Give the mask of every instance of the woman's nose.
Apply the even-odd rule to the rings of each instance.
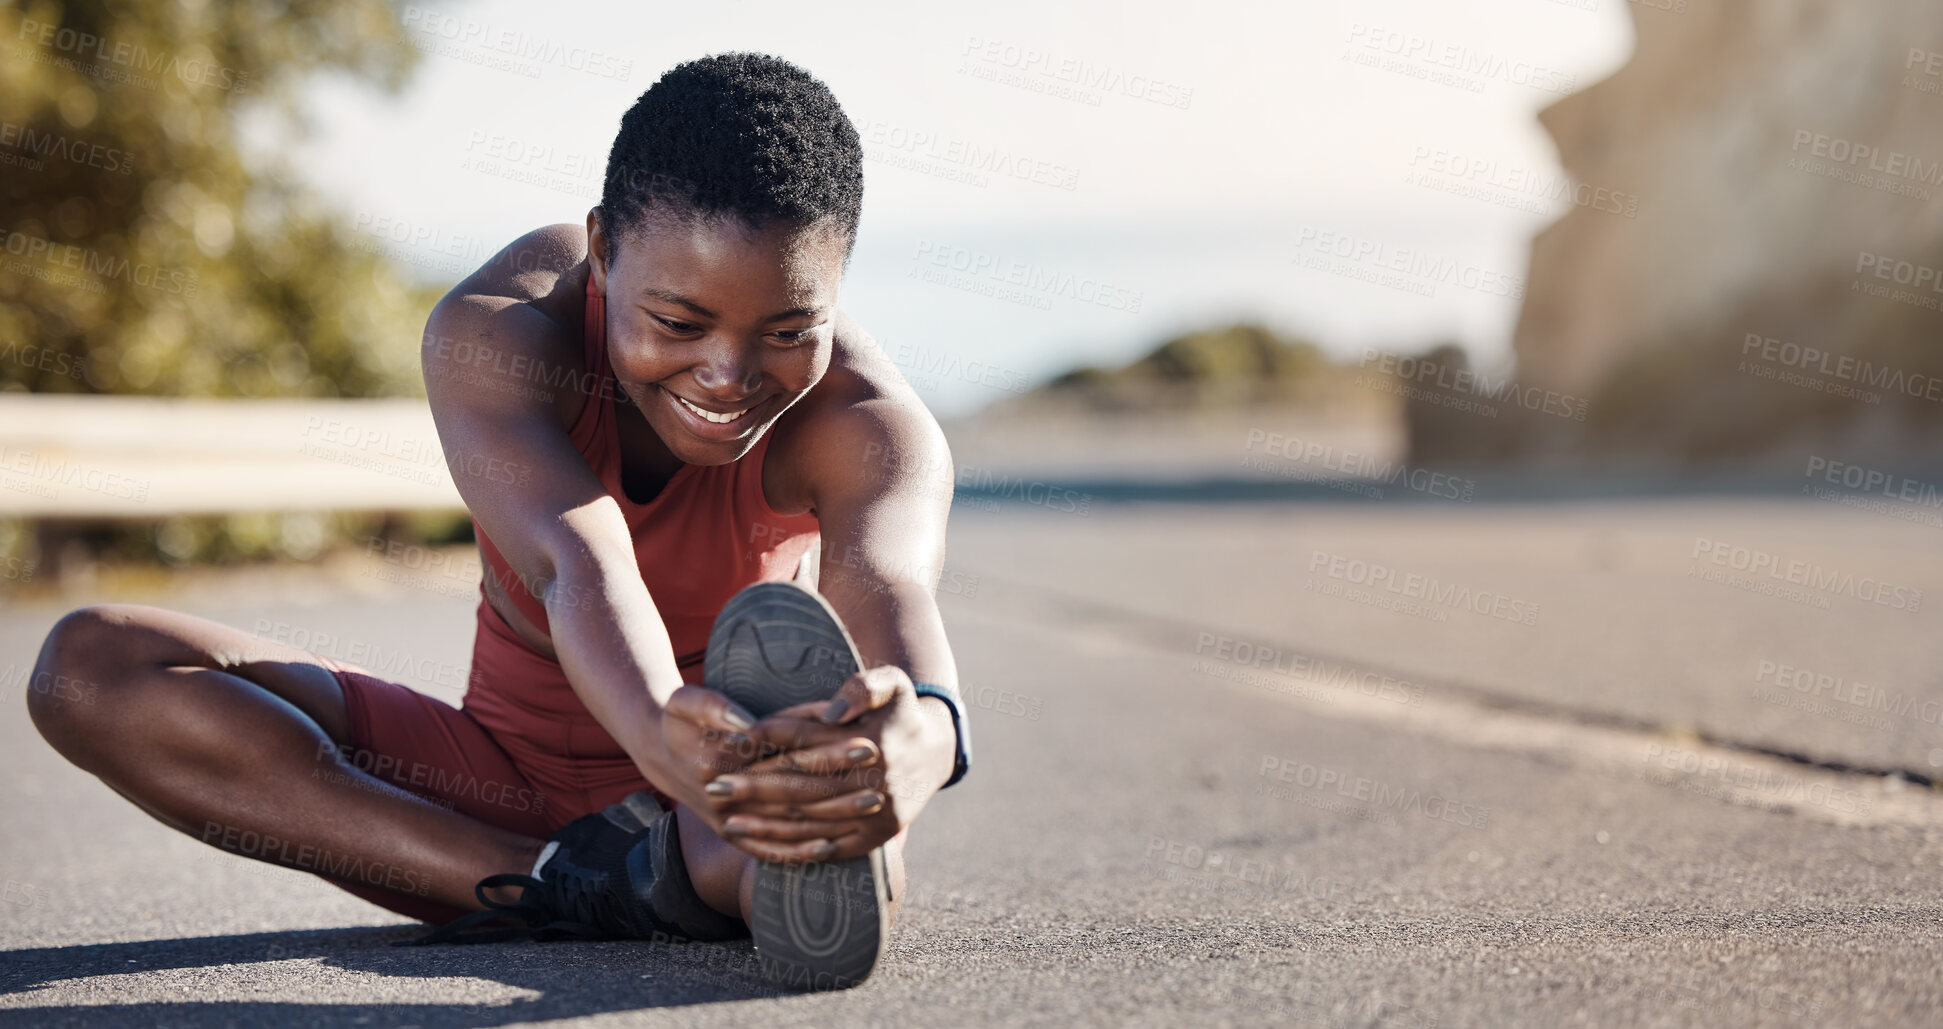
[[[735,399],[753,392],[760,385],[761,365],[749,348],[730,344],[711,349],[710,354],[694,368],[692,373],[697,385],[711,393],[723,395],[725,399]]]

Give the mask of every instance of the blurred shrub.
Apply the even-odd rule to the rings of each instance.
[[[112,4],[31,2],[0,6],[0,32],[11,49],[0,70],[0,333],[0,389],[235,397],[412,395],[419,391],[415,344],[437,291],[411,286],[383,256],[357,247],[324,205],[297,185],[277,154],[241,154],[238,124],[247,117],[299,137],[304,128],[294,100],[306,78],[328,71],[395,91],[418,58],[384,0],[147,0]]]
[[[474,542],[470,516],[454,512],[383,514],[367,512],[246,512],[227,515],[186,516],[148,522],[122,521],[97,522],[0,520],[0,595],[52,586],[64,576],[92,569],[140,566],[238,565],[261,562],[318,560],[335,552],[354,552],[370,548],[373,539],[433,546]]]
[[[1082,367],[1058,376],[1034,394],[1044,399],[1076,401],[1102,409],[1205,407],[1220,404],[1252,404],[1325,399],[1341,373],[1313,342],[1282,339],[1266,328],[1248,323],[1190,333],[1164,342],[1144,356],[1121,368]]]
[[[259,397],[423,395],[416,361],[419,333],[439,290],[411,284],[386,257],[360,242],[319,197],[301,187],[280,153],[243,152],[240,127],[247,121],[269,139],[300,139],[306,128],[297,102],[305,82],[324,72],[395,92],[418,61],[391,5],[381,0],[144,0],[110,4],[31,1],[0,5],[0,35],[9,47],[0,72],[0,391]],[[0,522],[0,567],[22,572],[0,587],[77,562],[227,563],[268,559],[306,559],[394,528],[423,543],[471,538],[464,515],[442,514],[389,519],[365,514],[245,514],[144,523]]]

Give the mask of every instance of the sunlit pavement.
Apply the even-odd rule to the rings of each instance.
[[[221,854],[153,822],[45,747],[23,717],[24,668],[61,606],[12,607],[0,619],[0,771],[8,785],[0,1024],[475,1026],[530,1022],[750,1024],[1932,1025],[1942,1018],[1943,798],[1924,785],[1943,732],[1925,713],[1943,694],[1934,590],[1943,586],[1935,529],[1822,504],[1716,500],[1499,506],[1448,504],[1090,507],[1085,514],[1024,505],[957,514],[940,594],[974,714],[978,767],[968,783],[936,798],[912,835],[910,885],[890,956],[864,988],[838,995],[778,995],[754,977],[747,947],[560,944],[398,950],[408,924],[309,877]],[[470,650],[470,604],[459,590],[377,570],[223,586],[217,579],[155,599],[348,658],[453,698]],[[1743,551],[1833,571],[1786,591],[1734,566]],[[1862,595],[1840,572],[1924,595],[1914,609]]]

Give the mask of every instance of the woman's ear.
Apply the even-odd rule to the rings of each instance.
[[[595,291],[603,296],[607,294],[606,279],[608,256],[608,240],[602,225],[601,209],[597,206],[589,210],[587,217],[588,251],[591,277]]]

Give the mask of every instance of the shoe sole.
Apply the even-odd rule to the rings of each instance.
[[[750,928],[765,979],[781,985],[812,990],[845,989],[862,983],[881,958],[889,933],[889,903],[885,862],[881,848],[847,861],[786,864],[757,861]],[[758,718],[797,704],[828,699],[862,666],[862,659],[838,617],[821,596],[790,582],[765,582],[743,589],[724,606],[712,630],[705,662],[704,686],[724,693]]]

